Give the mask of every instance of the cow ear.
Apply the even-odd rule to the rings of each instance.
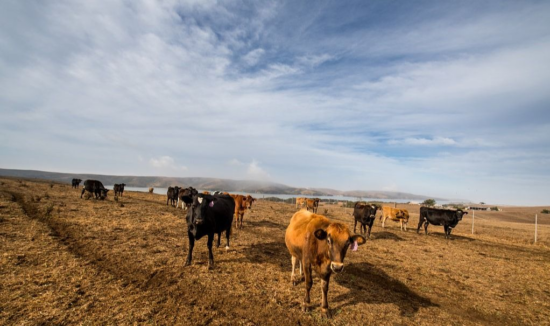
[[[325,240],[327,237],[327,232],[325,230],[321,229],[317,229],[314,233],[315,237],[320,240]]]
[[[355,235],[351,237],[351,242],[354,243],[356,242],[358,245],[362,245],[366,243],[366,238],[360,235]]]

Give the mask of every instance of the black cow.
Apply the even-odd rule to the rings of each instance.
[[[354,233],[356,232],[356,228],[357,222],[360,222],[360,230],[363,235],[367,232],[366,228],[368,225],[368,238],[370,238],[372,228],[375,218],[378,207],[375,205],[369,204],[365,204],[360,202],[356,202],[354,208],[353,214],[355,221],[354,229]]]
[[[420,229],[423,223],[424,224],[425,234],[427,234],[428,224],[439,225],[444,225],[445,237],[449,238],[452,230],[462,219],[463,215],[469,213],[458,209],[460,210],[454,210],[440,209],[425,207],[421,207],[420,210],[419,223],[417,229],[418,234]]]
[[[179,190],[178,197],[178,201],[177,205],[178,207],[181,200],[182,204],[182,209],[188,209],[191,205],[193,201],[193,196],[198,194],[198,192],[196,189],[192,187],[187,187],[189,188],[182,188]]]
[[[176,186],[174,187],[168,187],[167,194],[167,205],[169,202],[171,206],[176,206],[180,187]]]
[[[218,239],[217,246],[220,247],[220,237],[222,232],[226,231],[226,249],[229,249],[229,240],[235,207],[235,203],[232,197],[225,195],[215,195],[217,196],[197,194],[192,196],[192,203],[187,212],[186,220],[187,220],[189,244],[189,249],[185,265],[186,266],[191,264],[193,250],[195,242],[205,235],[208,235],[207,245],[209,252],[209,257],[208,268],[211,269],[214,263],[213,259],[212,246],[214,238],[214,234],[218,233]]]
[[[96,180],[86,180],[85,179],[83,188],[81,194],[81,199],[86,190],[87,191],[93,194],[94,194],[96,199],[104,199],[107,197],[107,193],[109,190],[105,188],[101,182]]]
[[[77,179],[73,178],[72,181],[72,188],[78,188],[78,185],[79,187],[81,181],[82,181],[81,179]]]
[[[114,189],[115,195],[115,196],[119,196],[117,195],[123,196],[124,188],[125,184],[123,183],[121,184],[114,184],[113,191]]]

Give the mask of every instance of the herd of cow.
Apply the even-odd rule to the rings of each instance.
[[[330,317],[327,295],[331,273],[341,273],[344,269],[344,259],[348,249],[354,251],[368,240],[362,235],[352,235],[346,224],[330,220],[325,216],[317,214],[320,198],[296,198],[296,208],[306,207],[297,211],[292,217],[285,233],[285,242],[291,256],[292,271],[291,281],[293,285],[305,279],[306,293],[302,307],[305,312],[309,309],[311,287],[313,283],[312,269],[321,277],[322,290],[322,301],[321,308],[324,315]],[[225,232],[227,250],[229,248],[231,231],[234,218],[236,228],[242,228],[243,217],[246,210],[251,208],[255,200],[252,196],[233,195],[226,192],[200,193],[194,188],[169,187],[167,193],[167,203],[178,208],[180,203],[182,208],[187,211],[186,217],[189,246],[185,266],[191,265],[194,242],[207,235],[208,261],[208,268],[212,269],[214,262],[212,248],[215,234],[218,234],[217,247],[220,246],[221,233]],[[427,235],[428,224],[444,226],[446,239],[451,233],[466,212],[461,210],[452,210],[421,207],[417,234],[423,225]],[[360,232],[370,238],[371,231],[379,206],[358,201],[354,207],[353,215],[355,220],[354,233],[358,222],[360,223]],[[383,206],[380,218],[383,227],[387,219],[399,221],[402,229],[406,230],[409,218],[408,210]],[[108,191],[101,182],[94,180],[85,180],[81,196],[87,191],[94,195],[96,199],[104,199]],[[115,194],[122,196],[125,184],[115,185]],[[82,180],[73,178],[73,187],[77,188]],[[297,261],[299,265],[300,276],[298,278],[295,272]]]

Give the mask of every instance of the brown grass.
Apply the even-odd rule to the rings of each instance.
[[[183,210],[165,206],[166,197],[147,193],[127,192],[115,202],[111,194],[106,201],[80,199],[80,190],[67,185],[38,181],[3,178],[0,187],[0,246],[2,250],[0,270],[0,324],[191,324],[282,325],[433,324],[437,325],[508,324],[548,324],[550,319],[550,238],[550,216],[539,214],[539,243],[534,246],[532,218],[543,208],[504,208],[504,212],[476,212],[475,234],[471,235],[471,211],[453,232],[453,240],[445,240],[442,227],[430,226],[428,237],[415,233],[419,206],[399,205],[411,211],[410,231],[401,233],[397,223],[388,222],[385,230],[375,223],[371,240],[356,252],[349,252],[344,273],[332,277],[329,294],[329,304],[334,317],[328,321],[320,317],[320,282],[315,278],[312,294],[313,310],[308,313],[301,312],[300,305],[304,295],[303,282],[294,288],[290,281],[290,257],[284,244],[284,229],[295,210],[293,205],[257,200],[253,212],[245,214],[243,230],[234,230],[231,250],[214,249],[215,269],[208,271],[206,239],[197,242],[192,266],[183,268],[187,244]],[[347,223],[353,229],[351,210],[333,206],[321,206],[320,211],[328,210],[327,217]],[[48,196],[36,201],[33,196],[47,192]]]

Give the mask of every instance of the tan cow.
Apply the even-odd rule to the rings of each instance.
[[[360,235],[351,236],[349,229],[345,224],[331,221],[327,217],[304,210],[300,210],[294,214],[286,231],[285,238],[286,245],[291,255],[292,269],[291,280],[294,286],[298,281],[295,276],[296,261],[300,261],[300,273],[303,267],[305,278],[306,294],[303,303],[303,310],[307,312],[310,301],[310,291],[313,283],[312,276],[313,269],[321,279],[322,289],[322,303],[321,308],[324,315],[330,318],[327,295],[330,277],[333,272],[338,273],[344,270],[344,259],[348,249],[357,250],[357,246],[365,243],[366,239]]]
[[[308,211],[310,210],[316,214],[319,206],[320,199],[318,198],[314,198],[312,199],[306,199],[306,208]]]
[[[235,203],[235,227],[238,228],[242,228],[243,224],[244,214],[247,209],[250,209],[252,201],[251,203],[246,196],[240,195],[230,194],[230,196],[234,199]]]
[[[409,219],[409,214],[407,210],[406,209],[402,209],[394,208],[386,206],[383,206],[382,213],[382,214],[379,219],[382,221],[382,226],[384,229],[386,219],[390,218],[389,219],[394,221],[398,221],[400,222],[401,230],[407,230],[407,226]]]
[[[307,198],[297,197],[296,200],[296,208],[300,207],[301,209],[306,203]]]

